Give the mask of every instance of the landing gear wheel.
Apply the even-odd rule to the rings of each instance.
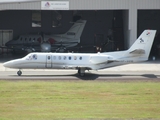
[[[83,68],[79,68],[78,71],[79,76],[84,77],[85,75],[85,69]]]
[[[80,67],[78,70],[78,74],[80,75]]]
[[[18,76],[21,76],[22,72],[19,70],[17,73]]]

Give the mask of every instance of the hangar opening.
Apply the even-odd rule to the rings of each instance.
[[[12,33],[8,35],[6,40],[5,41],[3,37],[0,37],[1,45],[2,46],[4,46],[5,42],[6,42],[12,39],[16,40],[20,35],[41,34],[39,35],[48,34],[60,34],[64,33],[71,27],[73,23],[80,19],[84,20],[88,21],[87,22],[81,36],[79,44],[73,48],[73,51],[78,52],[86,53],[103,52],[120,50],[124,50],[125,49],[124,36],[124,20],[123,18],[124,10],[67,10],[69,11],[63,10],[40,10],[42,11],[34,10],[7,10],[5,11],[0,11],[0,31],[8,31],[6,30],[12,31]],[[29,46],[32,47],[34,46]],[[58,45],[57,48],[59,47]]]
[[[160,29],[160,23],[159,25],[160,17],[160,10],[138,10],[138,24],[137,29],[138,27],[137,34],[139,36],[143,30],[148,29],[152,29],[157,30],[157,32],[152,48],[150,54],[150,58],[155,57],[157,58],[155,59],[160,59],[160,31],[159,33]]]

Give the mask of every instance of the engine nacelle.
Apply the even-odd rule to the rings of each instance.
[[[106,55],[92,55],[94,56],[90,56],[90,62],[94,64],[98,64],[108,62],[108,61],[114,59],[110,56]]]
[[[48,43],[42,43],[41,46],[41,51],[44,52],[50,52],[51,50],[51,45]]]

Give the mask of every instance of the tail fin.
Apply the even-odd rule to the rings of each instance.
[[[128,50],[129,54],[137,55],[141,55],[139,57],[139,59],[143,61],[144,60],[148,60],[148,59],[151,49],[155,36],[156,32],[156,30],[144,30],[143,32],[138,38],[135,42]]]
[[[67,38],[69,38],[74,39],[72,38],[76,39],[79,39],[79,43],[80,41],[80,37],[82,33],[86,23],[86,20],[79,20],[75,22],[74,25],[63,35]]]

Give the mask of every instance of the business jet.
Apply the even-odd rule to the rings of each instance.
[[[7,42],[5,45],[8,48],[13,49],[13,51],[18,52],[22,51],[33,52],[56,52],[63,46],[64,49],[70,48],[76,46],[79,42],[80,44],[80,38],[81,36],[86,23],[86,20],[79,20],[75,22],[74,23],[72,26],[66,33],[62,34],[53,34],[47,35],[42,33],[40,34],[34,34],[24,35],[20,35],[18,39],[14,40],[14,39]]]
[[[28,54],[28,55],[20,59],[12,60],[4,63],[3,66],[8,68],[12,68],[19,69],[17,73],[20,77],[22,73],[20,69],[77,69],[80,76],[84,76],[86,70],[97,70],[116,66],[121,65],[127,64],[135,62],[140,62],[148,60],[152,44],[153,44],[154,39],[156,32],[156,30],[144,30],[143,32],[138,38],[135,42],[128,50],[111,52],[97,53],[91,53],[93,54],[85,53],[39,53],[37,52]]]

